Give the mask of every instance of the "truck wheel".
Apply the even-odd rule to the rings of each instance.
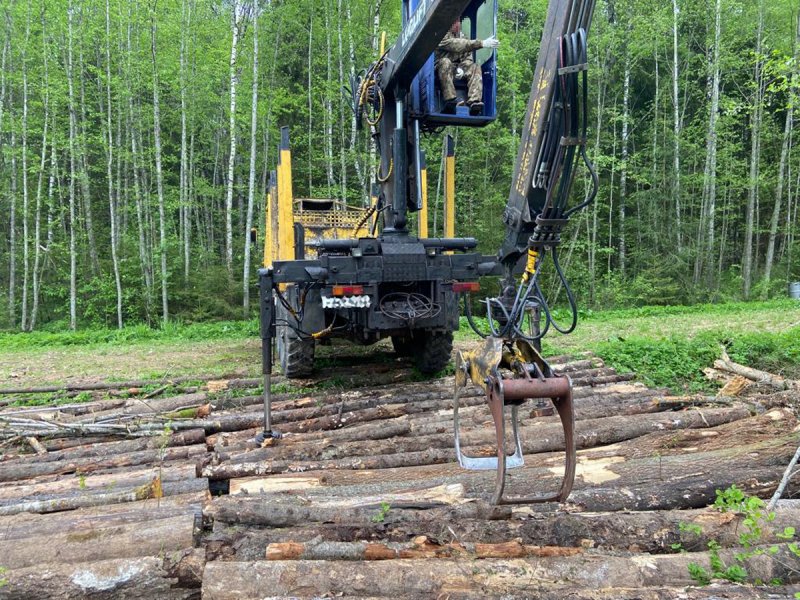
[[[453,345],[453,332],[440,332],[420,331],[414,338],[414,343],[416,354],[416,366],[419,371],[425,374],[432,374],[442,370],[449,363]]]
[[[414,355],[414,340],[410,334],[406,336],[395,335],[391,336],[392,344],[396,354],[401,357],[408,357]]]
[[[285,308],[279,305],[276,312],[276,316],[279,323],[276,328],[277,340],[277,353],[283,374],[288,378],[300,378],[310,376],[312,372],[315,352],[315,341],[306,337],[301,337],[299,333],[285,322],[295,323],[294,319]]]

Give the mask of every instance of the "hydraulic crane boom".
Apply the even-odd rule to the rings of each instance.
[[[543,209],[547,201],[548,186],[542,182],[543,170],[556,170],[563,165],[547,164],[547,159],[552,157],[552,146],[547,145],[562,142],[551,137],[554,132],[549,126],[554,122],[553,101],[556,91],[556,84],[561,73],[570,74],[567,70],[574,69],[573,73],[586,69],[585,43],[593,13],[595,0],[551,0],[549,6],[526,112],[521,141],[515,163],[509,196],[503,218],[506,228],[506,238],[500,253],[501,261],[513,263],[526,251],[528,239],[535,227],[535,218]],[[566,182],[567,192],[571,182],[572,170],[567,175],[570,179]],[[583,142],[586,140],[567,140],[567,142]],[[570,103],[571,98],[559,99]],[[578,106],[572,106],[572,110],[577,111]]]
[[[418,369],[429,374],[440,370],[450,361],[454,333],[459,327],[459,300],[463,297],[467,320],[485,341],[477,351],[457,354],[455,382],[455,446],[462,467],[497,470],[494,503],[564,500],[572,490],[576,458],[571,384],[568,377],[555,373],[540,354],[540,340],[550,326],[566,334],[576,326],[576,304],[557,259],[561,231],[572,213],[589,203],[596,193],[597,179],[585,153],[587,113],[586,38],[595,0],[550,0],[508,202],[503,217],[506,229],[504,244],[496,255],[486,256],[474,251],[478,241],[472,238],[430,238],[412,235],[407,226],[407,212],[421,209],[423,192],[421,132],[442,125],[484,126],[495,118],[496,0],[403,0],[403,30],[396,43],[350,84],[356,123],[368,122],[380,155],[376,200],[347,239],[337,235],[307,239],[313,229],[293,220],[288,129],[282,139],[275,192],[281,253],[260,271],[262,355],[264,382],[264,429],[260,439],[280,437],[272,428],[270,385],[273,339],[286,377],[310,375],[316,342],[339,336],[367,345],[390,336],[398,354],[413,356]],[[519,406],[530,399],[538,402],[531,415],[542,416],[558,411],[564,429],[566,464],[563,482],[556,494],[539,497],[504,498],[505,469],[524,464],[518,425]],[[488,104],[466,96],[467,108],[435,86],[432,57],[447,32],[468,21],[471,37],[483,37],[468,64],[474,76],[491,84],[481,86]],[[458,400],[469,382],[484,389],[497,434],[497,457],[469,457],[460,450]],[[538,282],[544,258],[550,254],[573,310],[572,326],[563,329],[553,321]],[[486,299],[489,332],[480,332],[472,319],[469,294],[477,290],[482,276],[503,276],[500,296]],[[567,207],[578,156],[586,162],[595,188],[579,205]],[[505,449],[505,407],[511,407],[514,452],[508,456]],[[375,215],[371,236],[360,229]],[[456,113],[435,109],[454,102]],[[532,327],[523,332],[526,316]],[[380,216],[384,225],[376,235]],[[520,263],[525,269],[518,280]]]

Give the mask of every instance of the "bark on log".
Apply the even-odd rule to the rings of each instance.
[[[101,488],[110,489],[118,489],[121,485],[128,488],[145,484],[151,481],[157,470],[163,482],[191,479],[195,477],[196,465],[188,463],[161,467],[149,467],[129,470],[125,469],[109,473],[99,474],[95,473],[84,476],[73,476],[51,475],[37,478],[6,483],[0,488],[0,504],[6,503],[10,499],[63,496],[90,493]]]
[[[723,357],[714,362],[714,368],[738,375],[761,384],[765,384],[778,390],[800,389],[800,382],[786,379],[780,376],[733,362],[727,354],[723,352]]]
[[[531,518],[488,521],[465,519],[445,523],[428,520],[418,521],[349,524],[345,523],[321,523],[283,529],[230,526],[220,521],[214,523],[213,532],[205,538],[210,560],[217,557],[227,560],[261,560],[264,556],[264,550],[269,544],[278,543],[360,542],[369,541],[404,543],[424,535],[443,543],[473,543],[496,544],[513,539],[527,545],[540,545],[655,554],[676,553],[672,545],[680,543],[689,551],[705,550],[709,541],[714,540],[724,547],[738,547],[742,517],[709,509],[676,511],[653,511],[610,513],[585,513],[547,512],[547,507],[529,507]],[[800,515],[797,501],[784,501],[777,507],[775,520],[765,527],[762,542],[766,544],[783,542],[775,535],[787,527],[795,527]],[[702,528],[702,533],[696,534],[681,530],[680,523],[695,524]],[[515,515],[525,511],[525,507],[514,511]]]
[[[50,533],[67,533],[84,531],[92,527],[110,527],[143,521],[149,519],[160,519],[195,513],[202,508],[208,496],[208,490],[121,504],[82,508],[64,512],[43,514],[33,513],[21,513],[0,517],[0,541],[23,539],[28,536],[41,536]]]
[[[179,561],[175,565],[168,560],[155,557],[144,557],[131,559],[112,559],[80,564],[43,564],[21,569],[8,571],[4,576],[8,583],[2,590],[2,597],[11,600],[28,600],[32,598],[46,598],[54,600],[71,600],[75,598],[84,598],[92,600],[138,600],[142,598],[155,598],[167,600],[187,600],[197,597],[197,590],[192,587],[181,587],[180,576],[191,568]],[[184,559],[196,564],[198,560],[196,553],[188,553]]]
[[[591,513],[543,512],[534,506],[521,511],[530,513],[527,519],[489,522],[469,521],[451,522],[444,541],[468,540],[473,542],[496,543],[504,540],[518,538],[522,543],[552,546],[596,548],[603,550],[626,551],[653,554],[667,554],[675,551],[672,545],[680,543],[688,551],[705,550],[709,541],[715,540],[723,547],[735,547],[739,545],[743,516],[731,513],[722,513],[713,509]],[[764,524],[762,543],[778,543],[782,540],[776,535],[788,527],[795,527],[800,520],[800,507],[796,501],[784,501],[776,508],[774,521]],[[377,535],[392,540],[407,539],[412,535],[442,536],[442,529],[422,523],[411,526],[389,524]],[[701,527],[700,534],[681,529],[681,524],[692,524]],[[320,530],[317,534],[328,540],[324,531]]]
[[[199,456],[208,452],[204,443],[191,446],[183,446],[118,454],[106,456],[80,458],[64,461],[29,462],[22,459],[15,461],[8,461],[0,464],[0,482],[16,481],[51,474],[86,474],[104,469],[109,469],[147,464],[163,464]]]
[[[638,557],[611,556],[588,554],[560,558],[461,560],[419,560],[343,562],[339,561],[279,561],[233,562],[214,561],[207,564],[203,577],[203,600],[248,598],[259,597],[264,581],[274,582],[269,594],[300,596],[362,596],[379,595],[389,597],[456,597],[464,591],[481,593],[485,595],[536,596],[542,591],[563,593],[577,587],[584,589],[626,588],[693,585],[687,566],[692,561],[708,565],[708,553]],[[792,571],[775,560],[762,556],[747,561],[746,567],[752,577],[767,581],[777,578],[790,582],[795,576]],[[731,553],[722,551],[723,560],[736,562]]]
[[[62,450],[50,451],[45,455],[19,457],[16,464],[33,463],[40,463],[50,461],[66,461],[91,457],[98,457],[146,450],[206,444],[205,431],[202,429],[192,429],[163,436],[144,437],[128,440],[91,443]]]
[[[50,393],[77,391],[114,390],[118,390],[128,388],[139,388],[156,385],[171,384],[178,384],[193,381],[208,381],[214,379],[223,379],[226,377],[214,376],[183,376],[156,380],[132,380],[121,382],[102,382],[67,384],[56,386],[43,386],[24,388],[12,388],[0,389],[0,396],[4,395]]]
[[[397,453],[421,452],[429,448],[448,449],[453,446],[453,433],[451,429],[442,434],[407,437],[393,437],[376,441],[361,440],[346,442],[339,440],[334,444],[329,440],[285,444],[282,439],[265,448],[235,453],[218,452],[217,459],[225,464],[274,460],[330,460],[356,456],[376,456]],[[577,447],[582,448],[600,446],[638,437],[653,431],[710,427],[749,417],[749,410],[741,405],[729,408],[662,414],[645,414],[576,421]],[[522,422],[533,425],[520,428],[524,454],[530,454],[559,450],[563,448],[564,440],[561,424],[527,419]],[[463,431],[461,441],[463,448],[488,447],[493,453],[497,434],[488,426],[478,431]],[[383,424],[376,424],[374,428],[379,429]]]
[[[510,518],[512,511],[508,506],[495,507],[483,502],[472,502],[455,506],[438,506],[422,510],[410,508],[397,508],[393,505],[387,514],[377,502],[372,506],[321,506],[294,501],[283,501],[276,499],[268,503],[261,497],[251,498],[223,496],[213,499],[204,510],[204,515],[225,523],[249,525],[264,527],[292,527],[309,523],[374,523],[378,515],[383,514],[383,522],[414,522],[418,521],[449,522],[454,519],[480,519],[489,520]]]
[[[524,545],[517,541],[490,544],[474,543],[453,543],[443,544],[435,543],[425,536],[418,536],[413,542],[402,544],[358,542],[284,542],[269,544],[266,549],[266,560],[294,560],[363,561],[406,559],[446,559],[457,558],[488,559],[543,557],[559,557],[574,556],[583,552],[582,548],[547,546]]]
[[[144,399],[136,398],[125,401],[124,406],[90,412],[70,421],[78,423],[94,423],[99,421],[110,422],[138,415],[151,415],[166,414],[180,409],[200,406],[208,402],[208,393],[200,392],[157,399]]]
[[[3,543],[2,564],[8,569],[19,569],[43,563],[78,563],[112,559],[133,558],[141,556],[153,556],[182,550],[193,546],[195,517],[191,513],[161,519],[146,519],[142,521],[105,527],[87,526],[84,530],[62,533],[54,532],[39,536],[31,535],[14,543]]]
[[[155,479],[151,483],[125,490],[88,494],[43,500],[24,500],[17,503],[0,506],[0,516],[17,514],[24,512],[43,513],[56,512],[86,507],[94,507],[112,504],[140,501],[150,499],[156,499],[161,496],[180,495],[208,490],[208,483],[206,479],[197,478],[184,481],[156,483]]]

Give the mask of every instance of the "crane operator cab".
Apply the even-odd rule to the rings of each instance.
[[[496,70],[497,50],[489,47],[479,47],[456,53],[463,62],[442,64],[442,58],[449,59],[439,50],[430,56],[413,81],[410,92],[410,114],[428,128],[446,125],[485,126],[496,119],[496,97],[497,89]],[[484,40],[496,37],[497,0],[473,0],[451,29],[448,35],[465,40]],[[403,28],[421,4],[426,5],[425,0],[403,0]],[[449,99],[444,96],[442,77],[445,70],[450,70],[456,99]]]

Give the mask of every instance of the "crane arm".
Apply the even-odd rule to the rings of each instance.
[[[513,173],[512,184],[503,218],[506,228],[506,238],[500,252],[500,261],[512,266],[526,252],[531,237],[535,232],[537,219],[561,220],[567,211],[566,201],[574,176],[573,164],[577,154],[584,154],[586,105],[586,36],[591,22],[595,0],[551,0],[549,6],[526,112],[524,125]],[[583,72],[583,89],[579,89],[581,72]]]

